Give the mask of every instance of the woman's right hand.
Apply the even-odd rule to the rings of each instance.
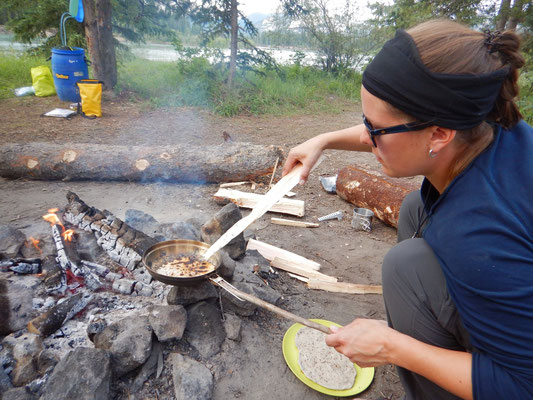
[[[324,150],[324,144],[320,135],[310,139],[303,143],[291,149],[284,164],[282,175],[284,176],[288,173],[300,162],[303,166],[300,178],[300,184],[304,184],[307,180],[310,172]]]

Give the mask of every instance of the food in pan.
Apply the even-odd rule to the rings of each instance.
[[[317,330],[306,327],[302,327],[297,333],[295,337],[295,343],[299,353],[298,363],[304,375],[314,382],[329,389],[338,390],[344,390],[352,388],[354,384],[357,372],[353,363],[345,356],[339,353],[333,348],[326,345],[325,340],[325,334]]]
[[[166,261],[155,271],[159,274],[172,277],[194,277],[207,274],[215,270],[215,266],[209,262],[201,259],[196,256],[186,255],[177,255],[173,257],[171,261]]]

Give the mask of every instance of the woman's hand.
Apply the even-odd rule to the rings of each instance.
[[[389,349],[389,344],[392,336],[398,332],[388,327],[385,321],[381,321],[368,319],[356,319],[348,325],[340,328],[334,326],[330,328],[332,333],[326,336],[326,344],[333,347],[339,352],[348,357],[351,361],[356,363],[362,367],[369,367],[387,364],[391,362],[388,357]]]
[[[307,180],[310,172],[324,150],[324,145],[321,136],[317,136],[291,149],[285,162],[282,175],[284,176],[292,170],[298,163],[302,163],[303,166],[300,178],[300,184],[304,184]]]

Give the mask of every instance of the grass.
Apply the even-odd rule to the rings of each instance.
[[[22,55],[12,52],[0,52],[0,99],[14,97],[14,89],[19,87],[32,86],[32,80],[30,70],[34,67],[42,65],[47,65],[50,69],[52,64],[43,57],[39,57],[26,55]]]

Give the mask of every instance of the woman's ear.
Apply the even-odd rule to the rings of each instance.
[[[433,151],[437,153],[446,147],[452,142],[456,135],[456,130],[437,126],[436,125],[433,129],[430,139],[430,147]]]

